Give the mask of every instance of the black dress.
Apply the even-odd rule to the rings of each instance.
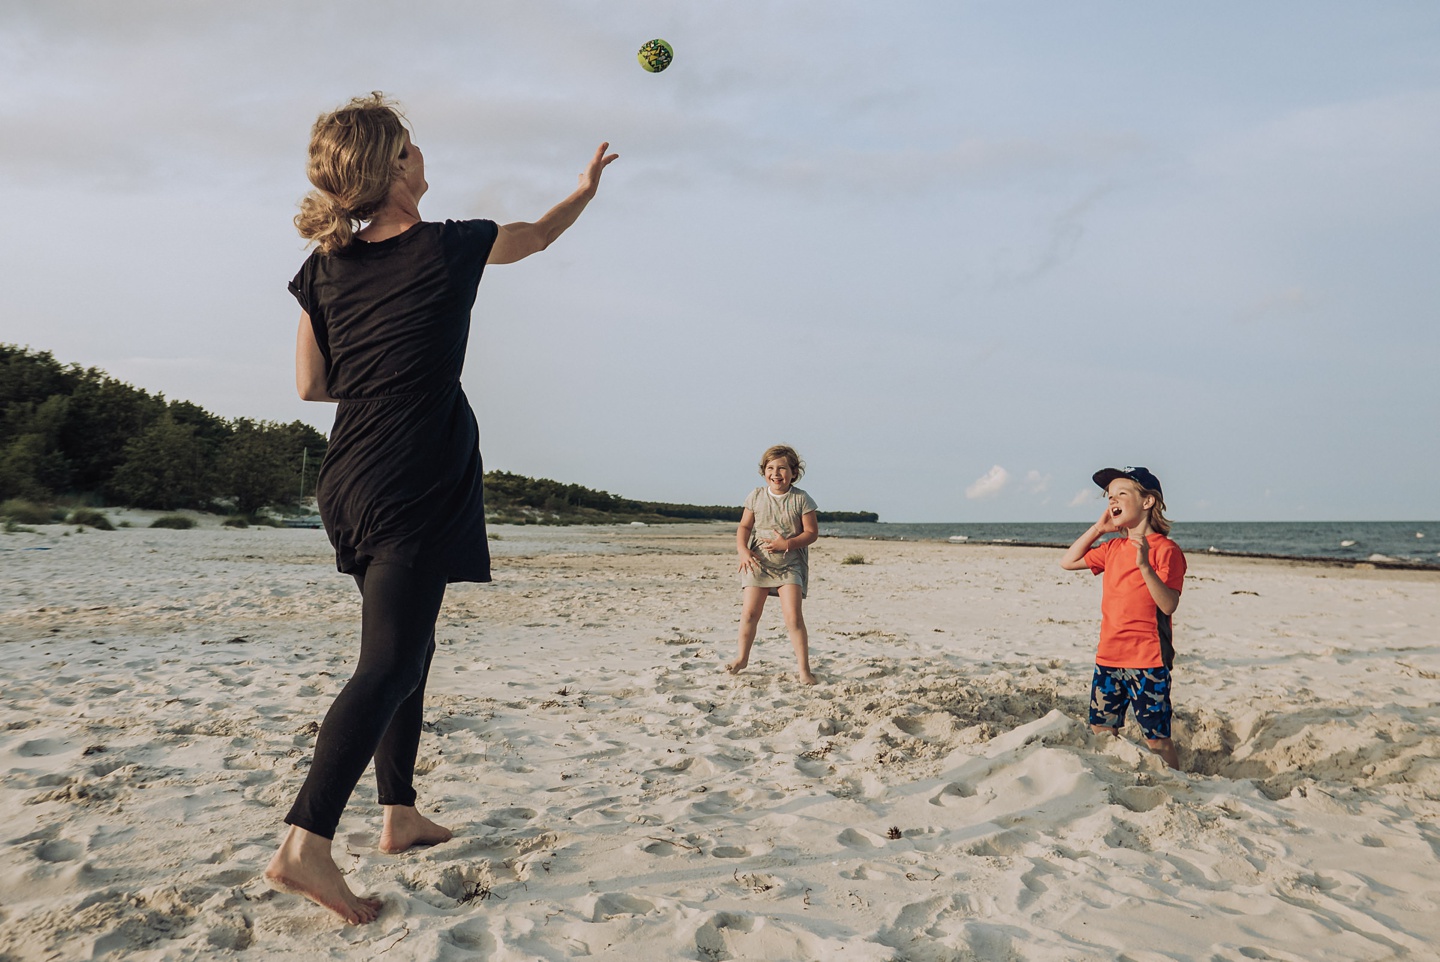
[[[445,573],[447,581],[490,581],[477,421],[460,385],[474,298],[499,228],[490,220],[416,224],[398,236],[374,243],[358,241],[333,254],[312,253],[288,287],[308,314],[327,369],[328,394],[339,401],[335,421],[318,480],[317,501],[341,571],[357,573],[376,561]]]

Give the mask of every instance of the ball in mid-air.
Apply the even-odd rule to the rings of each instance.
[[[666,69],[671,63],[673,59],[673,49],[670,44],[662,39],[653,39],[643,44],[638,51],[638,61],[647,72],[657,73]]]

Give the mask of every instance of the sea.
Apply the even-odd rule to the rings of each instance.
[[[1440,521],[1413,521],[1405,522],[1210,522],[1176,523],[1169,535],[1184,551],[1258,557],[1375,564],[1379,567],[1440,568]],[[1066,547],[1086,531],[1086,523],[887,523],[836,522],[820,524],[821,536],[857,539],[932,541],[985,544],[990,543]]]

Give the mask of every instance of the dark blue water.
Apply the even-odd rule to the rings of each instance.
[[[1420,522],[1212,522],[1176,523],[1170,535],[1186,552],[1216,552],[1357,562],[1394,563],[1440,567],[1440,521]],[[820,524],[821,535],[841,537],[941,541],[961,538],[974,543],[1016,543],[1067,546],[1086,531],[1087,523],[1022,523],[1000,524],[943,523],[903,524],[838,522]]]

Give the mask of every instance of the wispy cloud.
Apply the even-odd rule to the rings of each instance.
[[[999,494],[1007,485],[1010,479],[1010,474],[1001,465],[996,465],[966,488],[965,494],[968,499],[975,500],[992,498]]]
[[[1093,489],[1087,488],[1079,491],[1072,498],[1069,503],[1069,507],[1079,507],[1095,501],[1095,493]]]

